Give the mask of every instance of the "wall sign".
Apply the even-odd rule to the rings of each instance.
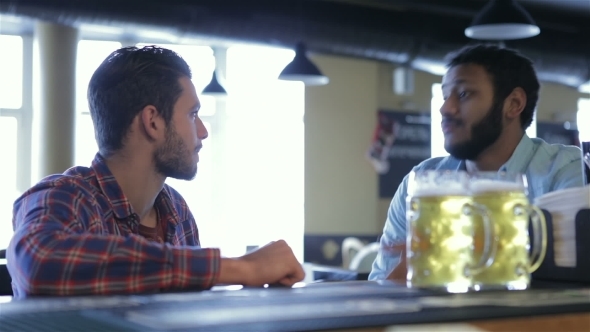
[[[380,110],[377,114],[377,124],[372,144],[369,150],[368,157],[379,175],[379,198],[392,198],[400,183],[413,167],[431,156],[431,138],[430,115],[400,111]]]

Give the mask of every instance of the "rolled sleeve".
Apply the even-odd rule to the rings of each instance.
[[[195,287],[203,289],[209,289],[216,284],[219,278],[221,257],[219,249],[213,248],[179,248],[168,246],[171,247],[172,255],[171,265],[172,269],[169,272],[174,278],[172,283],[170,284],[170,288],[188,288]]]
[[[397,190],[393,198],[389,207],[387,216],[380,242],[381,248],[387,248],[397,244],[405,243],[406,239],[406,203],[408,174],[406,175]],[[376,258],[372,266],[372,270],[369,276],[369,280],[380,280],[385,279],[388,275],[399,263],[401,259],[400,254],[387,250],[379,250]]]
[[[563,189],[578,187],[584,186],[586,182],[584,169],[583,162],[581,158],[581,153],[576,154],[571,152],[569,155],[562,157],[564,164],[559,170],[554,177],[552,187],[549,191],[555,191]]]
[[[49,295],[118,294],[152,292],[165,289],[192,288],[208,289],[216,283],[220,269],[220,253],[218,249],[204,249],[194,246],[181,247],[156,243],[134,234],[123,235],[109,234],[106,229],[104,217],[94,203],[90,192],[85,192],[84,188],[70,183],[54,184],[38,187],[28,192],[15,203],[13,224],[15,232],[7,251],[8,268],[13,280],[13,287],[16,297],[25,297],[31,295]]]

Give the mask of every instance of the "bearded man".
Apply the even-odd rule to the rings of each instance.
[[[200,248],[199,236],[195,220],[182,196],[164,182],[167,177],[189,180],[196,176],[200,148],[209,134],[199,116],[200,103],[192,81],[190,68],[179,55],[168,49],[149,46],[144,48],[128,47],[119,49],[110,54],[94,73],[90,81],[87,95],[99,150],[90,167],[72,167],[62,174],[48,176],[23,194],[14,204],[13,226],[15,231],[7,251],[7,265],[11,275],[14,295],[18,298],[41,295],[126,294],[193,289],[207,289],[216,284],[240,284],[254,286],[281,284],[290,286],[304,278],[304,272],[289,246],[283,240],[270,243],[258,250],[237,258],[221,258],[219,248]]]
[[[528,182],[528,196],[530,200],[549,192],[572,187],[584,186],[585,182],[579,147],[549,144],[538,138],[529,138],[525,131],[531,125],[539,96],[540,85],[532,62],[516,51],[491,45],[471,45],[447,55],[447,71],[442,80],[443,104],[440,110],[442,117],[441,125],[445,141],[445,148],[450,156],[427,159],[415,167],[413,171],[428,170],[444,170],[473,172],[482,171],[493,171],[525,174]],[[398,188],[391,202],[380,243],[382,248],[375,259],[369,276],[370,280],[385,279],[406,280],[405,248],[406,236],[406,203],[408,180],[407,175]]]

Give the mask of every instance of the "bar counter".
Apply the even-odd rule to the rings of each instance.
[[[336,282],[299,283],[293,288],[246,288],[239,286],[223,286],[207,291],[120,296],[52,298],[38,298],[0,303],[0,330],[5,331],[309,331],[325,330],[346,331],[539,331],[590,331],[590,287],[562,285],[558,288],[545,285],[522,291],[491,291],[462,294],[452,294],[407,288],[403,285],[388,281],[344,281]]]

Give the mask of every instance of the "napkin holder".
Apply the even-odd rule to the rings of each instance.
[[[548,211],[543,210],[547,224],[547,252],[542,264],[532,275],[533,280],[568,282],[586,283],[590,284],[590,209],[581,209],[576,215],[575,223],[576,235],[576,267],[566,267],[556,266],[555,261],[552,216]]]

